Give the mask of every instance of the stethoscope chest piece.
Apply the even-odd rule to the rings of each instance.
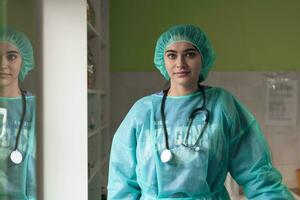
[[[209,116],[209,112],[205,107],[205,95],[204,88],[199,85],[200,88],[202,92],[203,98],[203,103],[201,107],[195,109],[191,114],[188,123],[188,127],[187,132],[185,136],[184,141],[182,144],[185,147],[193,148],[196,151],[200,151],[200,147],[196,145],[198,141],[201,137],[203,133],[203,131],[207,125],[209,120],[208,118]],[[165,142],[165,149],[161,152],[160,157],[160,158],[163,163],[167,163],[171,161],[172,160],[174,156],[170,150],[169,149],[168,134],[166,125],[166,121],[165,114],[164,112],[166,99],[169,89],[163,91],[164,94],[162,100],[160,112],[161,110],[161,114],[162,122],[164,132]],[[204,124],[201,131],[199,133],[198,139],[192,145],[188,145],[188,140],[191,126],[196,115],[199,115],[197,114],[201,114],[201,120],[204,121]]]
[[[11,152],[10,157],[11,161],[15,164],[20,164],[22,162],[23,158],[21,152],[17,150],[15,150]]]
[[[164,149],[161,153],[160,158],[163,163],[167,163],[171,161],[173,159],[173,155],[171,151],[168,149]]]

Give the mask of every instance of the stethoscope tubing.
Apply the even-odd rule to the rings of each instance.
[[[14,150],[17,150],[18,148],[19,141],[21,133],[22,127],[23,129],[24,120],[26,112],[27,107],[26,104],[26,100],[25,93],[27,93],[23,90],[21,90],[22,102],[22,112],[20,124],[19,124],[17,136],[15,145]]]
[[[187,133],[184,139],[184,143],[183,144],[184,146],[188,146],[187,144],[188,136],[189,138],[190,129],[197,112],[202,111],[206,112],[205,120],[203,128],[202,127],[201,132],[197,140],[191,147],[191,148],[195,148],[195,147],[197,143],[201,137],[208,123],[209,119],[209,112],[205,107],[206,102],[205,95],[204,87],[200,85],[198,85],[202,93],[203,99],[202,106],[198,108],[195,109],[191,114],[189,118],[188,127]],[[162,152],[166,151],[170,154],[171,154],[169,146],[168,133],[166,125],[166,119],[164,111],[165,111],[165,104],[168,92],[170,88],[169,88],[163,91],[163,98],[161,104],[161,115],[163,128],[164,132],[165,144],[165,150]],[[170,157],[171,160],[172,156],[172,154]],[[163,162],[167,162],[169,161],[165,161]]]
[[[11,152],[10,157],[11,162],[17,165],[21,163],[23,159],[22,153],[18,150],[18,146],[20,138],[21,132],[21,131],[23,127],[26,111],[26,98],[25,94],[26,92],[20,89],[22,97],[22,109],[21,120],[19,125],[17,134],[16,139],[14,150]]]

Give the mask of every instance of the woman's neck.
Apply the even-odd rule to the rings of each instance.
[[[198,90],[198,85],[191,86],[191,87],[182,86],[178,86],[174,85],[172,87],[172,83],[168,93],[168,96],[183,96],[194,93],[195,92]]]
[[[17,97],[21,95],[21,92],[18,86],[6,86],[4,87],[0,87],[0,97]]]

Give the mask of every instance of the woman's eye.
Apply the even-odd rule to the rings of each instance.
[[[176,59],[176,54],[170,53],[171,54],[167,54],[167,57],[170,59]]]
[[[17,55],[13,54],[8,54],[7,57],[8,61],[12,61],[16,59],[17,57]]]
[[[186,57],[191,58],[192,58],[196,57],[196,53],[192,52],[188,52],[190,53],[186,53]]]

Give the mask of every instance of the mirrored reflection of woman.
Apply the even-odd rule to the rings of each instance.
[[[0,130],[0,200],[36,200],[35,157],[35,98],[31,93],[24,90],[20,85],[24,80],[29,71],[34,68],[34,59],[32,46],[29,40],[25,34],[12,28],[0,27]]]

